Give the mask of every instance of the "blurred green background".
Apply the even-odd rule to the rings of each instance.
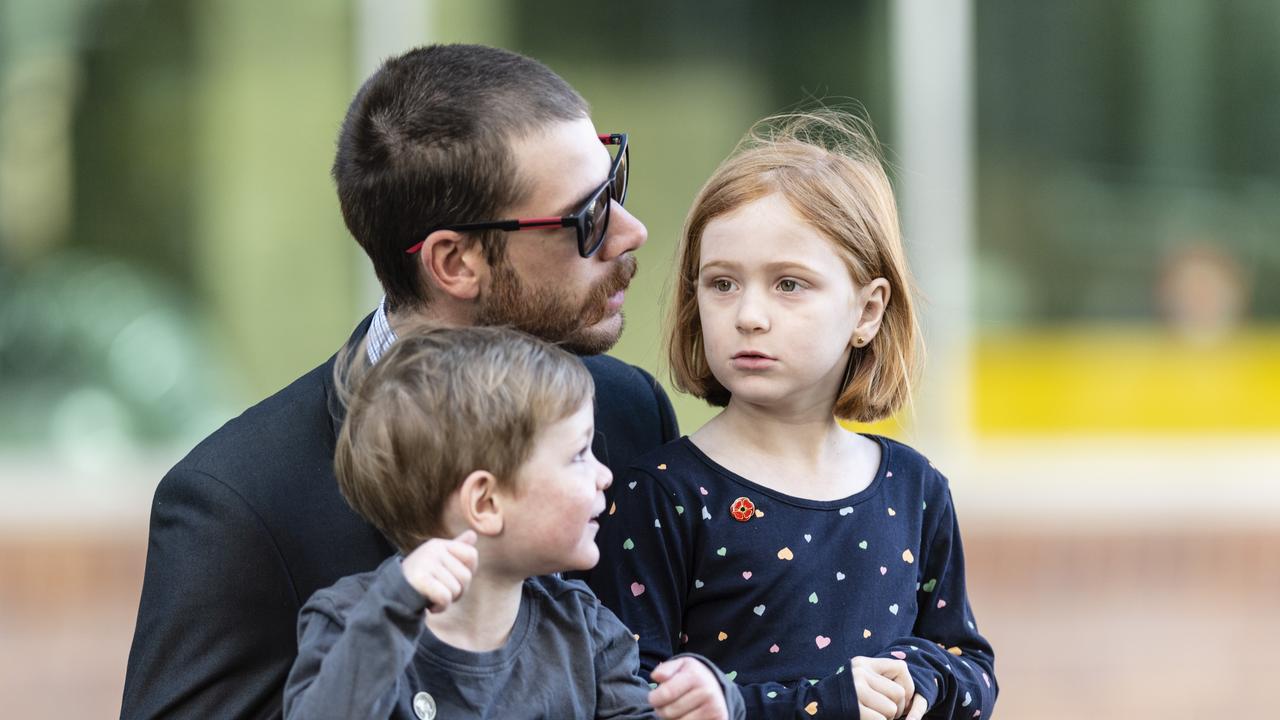
[[[3,0],[0,60],[0,453],[54,453],[83,471],[137,453],[171,455],[331,353],[378,297],[371,273],[342,226],[327,169],[344,106],[375,59],[428,39],[488,42],[532,54],[561,73],[590,99],[598,127],[632,133],[636,168],[631,205],[652,233],[627,310],[628,331],[614,354],[660,372],[657,342],[666,278],[683,214],[697,188],[754,118],[815,101],[862,104],[887,144],[901,184],[930,167],[902,168],[892,58],[891,2],[658,1],[638,4],[336,0],[265,4],[234,0]],[[1058,432],[1277,431],[1274,327],[1280,312],[1280,202],[1280,97],[1280,8],[1264,0],[1041,4],[993,0],[973,4],[966,103],[935,124],[961,123],[972,143],[966,165],[972,222],[964,237],[969,289],[962,299],[970,399],[954,420],[980,437]],[[925,284],[927,322],[958,313]],[[690,430],[709,416],[700,403],[676,399]],[[1180,397],[1179,383],[1199,376],[1195,397]]]
[[[817,101],[862,105],[886,144],[921,293],[931,356],[917,411],[877,428],[906,437],[945,462],[982,548],[1024,543],[1026,528],[1058,528],[1067,538],[1128,536],[1164,548],[1167,528],[1274,528],[1280,525],[1280,47],[1280,4],[1269,0],[1152,0],[1031,3],[1014,0],[735,0],[614,2],[487,0],[0,0],[0,514],[13,559],[34,578],[27,595],[1,595],[0,647],[13,640],[22,597],[43,611],[57,584],[22,562],[68,529],[130,538],[121,575],[132,584],[141,562],[148,496],[165,469],[216,426],[329,356],[380,297],[367,262],[344,229],[328,172],[345,104],[379,59],[424,42],[482,42],[528,53],[560,73],[589,100],[598,129],[631,133],[633,182],[627,205],[650,229],[616,355],[664,375],[658,342],[671,262],[683,217],[697,189],[755,118]],[[686,433],[711,415],[700,401],[673,396]],[[124,656],[96,667],[104,696],[117,697]],[[137,586],[119,592],[119,643],[127,644]],[[1249,637],[1218,633],[1217,641],[1280,642],[1273,621]],[[1012,613],[1028,604],[993,590],[991,604]],[[1144,712],[1141,706],[1111,705],[1109,717]],[[10,667],[27,670],[34,656],[14,656]],[[1151,567],[1149,555],[1134,555],[1133,567]]]

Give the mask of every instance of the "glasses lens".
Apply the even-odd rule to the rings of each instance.
[[[613,196],[620,204],[624,203],[626,195],[629,175],[629,148],[625,144],[622,149],[613,180],[612,187]]]
[[[611,201],[609,192],[601,192],[595,200],[587,216],[583,230],[584,241],[581,248],[583,257],[590,257],[598,250],[603,243],[609,220]]]

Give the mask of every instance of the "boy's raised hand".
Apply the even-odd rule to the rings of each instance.
[[[859,720],[892,720],[903,717],[907,720],[920,720],[928,708],[924,697],[915,693],[914,682],[904,661],[890,658],[879,658],[858,656],[851,659],[851,668],[860,711]]]
[[[429,612],[440,613],[461,596],[469,584],[477,563],[476,534],[471,530],[467,530],[452,539],[434,538],[423,543],[405,557],[401,565],[402,572],[411,586],[427,599]]]
[[[705,664],[691,657],[678,657],[662,663],[655,667],[651,674],[651,679],[660,685],[649,693],[649,701],[659,718],[663,720],[727,720],[728,714],[723,688],[713,672]]]

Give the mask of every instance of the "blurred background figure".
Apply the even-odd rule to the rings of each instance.
[[[617,356],[664,374],[656,340],[679,226],[698,187],[755,118],[816,100],[861,103],[889,149],[908,243],[923,291],[929,362],[915,413],[873,428],[930,448],[951,479],[966,537],[972,598],[997,653],[1003,718],[1197,717],[1263,705],[1280,624],[1280,300],[1280,5],[1268,0],[1207,0],[1053,3],[898,0],[657,0],[609,8],[586,0],[280,0],[0,0],[0,694],[13,717],[51,717],[67,705],[96,716],[116,715],[141,581],[150,495],[166,468],[232,414],[322,360],[377,301],[377,282],[342,224],[328,171],[345,103],[381,58],[421,43],[463,41],[503,46],[541,59],[585,94],[599,128],[630,132],[634,170],[628,204],[650,227]],[[711,416],[701,402],[673,395],[686,433]]]
[[[1251,289],[1241,266],[1227,250],[1214,243],[1194,242],[1170,250],[1162,260],[1156,290],[1160,313],[1172,332],[1189,344],[1211,347],[1228,340],[1232,334],[1241,330]]]

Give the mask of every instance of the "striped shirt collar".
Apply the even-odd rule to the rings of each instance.
[[[366,351],[369,362],[371,366],[377,363],[381,357],[397,338],[389,323],[385,308],[386,298],[384,294],[373,316],[367,335]]]

